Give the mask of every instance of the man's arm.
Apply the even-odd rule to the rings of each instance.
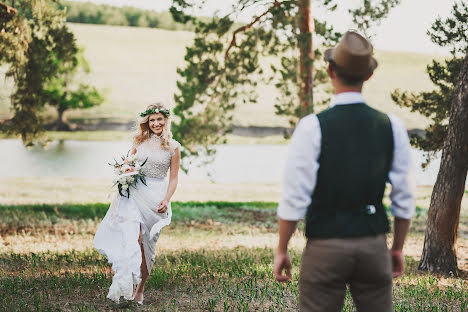
[[[311,196],[314,190],[319,166],[318,161],[320,150],[321,134],[318,120],[315,115],[309,115],[302,120],[297,127],[292,138],[285,169],[284,182],[284,188],[278,208],[279,226],[279,241],[274,263],[274,274],[276,279],[281,282],[287,282],[291,277],[291,264],[287,249],[289,241],[296,228],[297,222],[305,216],[307,208],[310,204],[311,200]]]
[[[404,259],[402,251],[406,236],[408,232],[410,224],[410,220],[396,217],[394,219],[394,235],[392,247],[390,251],[391,253],[392,265],[393,277],[397,277],[403,274],[404,268]]]
[[[404,244],[410,225],[410,220],[414,213],[415,209],[414,199],[415,185],[414,178],[412,173],[411,152],[408,135],[404,124],[398,119],[391,116],[392,128],[394,140],[394,154],[391,171],[389,173],[389,181],[392,185],[392,190],[390,196],[392,202],[390,210],[394,217],[394,231],[393,244],[390,251],[392,260],[392,269],[394,277],[400,276],[404,270],[404,258],[402,252]]]
[[[297,221],[290,221],[279,219],[279,242],[277,250],[275,257],[274,266],[274,273],[276,280],[280,282],[284,282],[288,281],[291,277],[291,262],[289,256],[287,252],[288,243],[290,239],[296,228]],[[285,270],[285,274],[282,273],[283,269]]]

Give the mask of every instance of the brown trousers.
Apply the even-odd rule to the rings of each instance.
[[[300,312],[342,312],[347,283],[358,312],[393,312],[392,297],[392,275],[390,254],[387,248],[385,234],[376,236],[339,239],[309,239],[303,254],[301,268],[299,286],[300,294],[299,298]]]

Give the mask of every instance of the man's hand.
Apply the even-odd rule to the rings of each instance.
[[[273,272],[277,281],[282,282],[286,282],[290,280],[291,278],[291,263],[290,258],[287,252],[285,253],[278,252],[275,256],[274,263]],[[283,270],[285,270],[285,274],[282,273]]]
[[[403,274],[404,268],[404,259],[402,253],[404,242],[408,232],[410,224],[410,220],[401,218],[395,217],[394,222],[394,237],[392,247],[390,251],[391,256],[393,277],[397,277]]]
[[[404,268],[404,260],[403,255],[401,250],[392,250],[394,249],[390,250],[392,265],[392,270],[393,276],[394,278],[399,276],[403,274]]]

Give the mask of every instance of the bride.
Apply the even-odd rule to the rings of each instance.
[[[144,285],[151,271],[155,258],[155,245],[158,239],[162,228],[170,223],[172,214],[170,200],[177,187],[180,158],[180,144],[172,138],[170,127],[170,111],[160,103],[147,106],[147,110],[139,114],[142,118],[139,123],[138,133],[134,135],[132,153],[137,155],[139,160],[148,159],[141,172],[146,176],[146,186],[140,180],[134,190],[133,188],[129,198],[121,196],[117,194],[113,200],[108,211],[99,226],[94,239],[94,247],[107,258],[114,272],[114,276],[107,297],[118,303],[121,296],[128,300],[134,300],[142,305],[143,299]],[[169,181],[165,178],[170,170]]]

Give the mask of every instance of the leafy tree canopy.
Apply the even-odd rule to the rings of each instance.
[[[6,64],[8,68],[6,75],[13,78],[15,85],[15,90],[11,97],[11,109],[13,113],[12,119],[2,123],[2,129],[11,134],[18,134],[26,144],[32,144],[43,132],[44,121],[42,112],[46,104],[52,104],[51,90],[56,86],[58,80],[62,79],[75,69],[78,65],[77,48],[74,36],[66,26],[64,12],[57,10],[55,2],[50,0],[16,0],[14,4],[15,14],[2,14],[0,22],[2,26],[0,38],[0,65]]]
[[[93,107],[102,104],[104,100],[104,96],[94,87],[83,83],[79,83],[75,80],[75,76],[78,71],[85,73],[89,73],[90,69],[88,64],[83,55],[83,51],[79,51],[76,55],[78,61],[71,63],[63,62],[59,59],[55,59],[58,66],[57,74],[48,80],[44,87],[45,96],[47,104],[57,109],[58,119],[52,128],[61,131],[66,131],[71,130],[70,126],[66,121],[64,114],[68,109],[84,109]]]

